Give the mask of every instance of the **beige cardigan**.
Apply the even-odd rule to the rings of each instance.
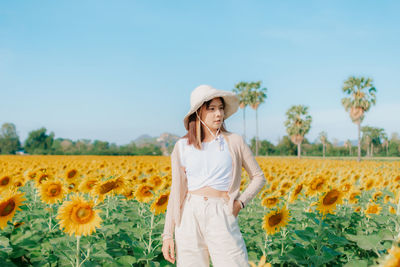
[[[237,134],[228,132],[221,132],[227,141],[232,159],[232,172],[233,178],[228,190],[229,200],[229,211],[233,214],[233,204],[235,199],[239,199],[246,205],[250,200],[254,198],[263,187],[266,181],[264,174],[256,161],[249,147],[241,136]],[[162,236],[163,240],[173,238],[175,224],[179,227],[182,209],[182,205],[188,191],[186,175],[180,163],[178,147],[176,143],[171,155],[171,163],[172,181],[165,219],[164,230]],[[242,165],[249,175],[251,181],[242,194],[240,192]]]

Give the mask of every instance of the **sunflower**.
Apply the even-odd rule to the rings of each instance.
[[[150,202],[153,197],[153,193],[151,192],[153,189],[154,188],[150,185],[146,184],[141,184],[136,190],[135,195],[136,199],[140,202],[142,202],[146,203]]]
[[[272,235],[273,234],[280,231],[280,228],[286,226],[289,220],[289,212],[286,207],[283,207],[282,209],[274,211],[264,216],[263,221],[263,228],[267,233]]]
[[[170,192],[166,192],[168,193],[160,194],[158,198],[154,200],[150,208],[150,210],[154,212],[155,215],[157,215],[161,213],[164,213],[167,207],[169,198]]]
[[[128,200],[134,199],[135,195],[135,191],[129,188],[127,188],[126,191],[125,191],[121,194],[126,197],[123,200],[127,201]]]
[[[34,180],[37,175],[37,174],[36,170],[31,170],[26,173],[26,178],[32,180]]]
[[[99,201],[103,201],[106,195],[109,194],[113,195],[114,194],[122,194],[126,189],[125,182],[123,178],[121,177],[116,177],[96,184],[94,189]]]
[[[322,192],[324,190],[326,181],[325,180],[325,179],[321,177],[316,177],[318,178],[314,178],[310,183],[308,187],[308,189],[307,193],[309,196],[313,196],[317,194],[318,192]]]
[[[75,168],[70,168],[72,169],[68,169],[65,173],[65,179],[68,181],[70,181],[78,178],[79,177],[79,173],[77,169]]]
[[[393,206],[389,205],[388,208],[389,206],[389,212],[393,214],[396,214],[397,212],[395,208]]]
[[[357,204],[359,199],[358,200],[357,195],[358,197],[361,195],[361,191],[357,190],[352,190],[349,195],[349,202],[353,204]]]
[[[89,235],[94,232],[100,227],[101,219],[99,215],[99,210],[94,209],[94,205],[93,201],[87,201],[80,195],[73,195],[70,201],[65,201],[59,209],[58,212],[57,219],[60,220],[60,229],[64,228],[66,229],[62,230],[70,235],[75,234],[76,236]]]
[[[11,220],[15,214],[16,210],[21,210],[20,207],[22,204],[22,202],[26,200],[23,196],[25,194],[12,190],[7,190],[1,195],[0,206],[0,228],[3,229],[7,226],[7,222]]]
[[[163,180],[157,175],[153,175],[151,178],[150,176],[149,183],[153,185],[154,189],[157,190],[161,188],[163,184]]]
[[[346,193],[350,192],[353,188],[353,184],[349,182],[346,182],[341,185],[342,190],[341,191],[345,193]]]
[[[388,203],[390,201],[391,197],[390,195],[385,195],[384,199],[384,203]]]
[[[321,196],[318,202],[317,210],[318,210],[324,215],[328,213],[333,213],[334,209],[335,209],[337,204],[342,204],[343,197],[343,193],[337,189],[334,188],[327,192]]]
[[[278,196],[269,196],[271,197],[266,197],[261,201],[261,205],[266,207],[268,208],[272,208],[276,206],[279,202],[279,200]]]
[[[98,179],[94,178],[85,178],[79,185],[79,191],[83,193],[91,193],[95,187],[95,186],[99,181]]]
[[[0,181],[0,190],[6,190],[10,187],[12,183],[12,179],[11,176],[7,175],[3,175],[5,176],[1,176]]]
[[[256,265],[253,261],[249,261],[250,266],[253,267],[271,267],[271,264],[270,263],[266,263],[266,258],[264,254],[263,256],[261,256],[259,263]]]
[[[53,204],[57,202],[61,202],[65,196],[66,190],[63,184],[58,180],[52,180],[48,181],[45,181],[41,184],[40,189],[40,193],[42,201],[48,204]]]
[[[297,185],[291,194],[289,201],[291,203],[293,203],[297,198],[301,192],[303,188],[303,184],[301,183]]]
[[[383,193],[380,191],[378,191],[374,193],[372,197],[374,200],[375,201],[376,201],[380,198],[382,197]]]
[[[395,267],[400,266],[400,249],[398,246],[394,246],[388,251],[390,256],[389,257],[386,261],[382,266],[387,267]]]
[[[379,204],[369,203],[366,210],[364,212],[368,218],[369,216],[370,218],[370,214],[379,214],[382,208]]]
[[[54,179],[53,178],[53,176],[51,174],[43,172],[38,172],[35,178],[35,182],[39,185],[43,183],[45,181]]]
[[[364,184],[365,190],[371,190],[375,183],[375,180],[373,178],[369,178],[371,179],[366,180]]]
[[[13,188],[23,187],[24,186],[26,182],[25,178],[21,177],[18,177],[20,178],[15,178],[17,179],[13,180],[12,184]]]

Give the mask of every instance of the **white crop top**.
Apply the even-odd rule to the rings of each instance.
[[[181,165],[186,169],[186,173],[188,185],[188,190],[190,191],[199,189],[205,186],[209,186],[217,190],[228,191],[232,176],[232,164],[233,164],[228,145],[225,138],[222,135],[222,145],[223,149],[221,152],[219,141],[215,140],[208,142],[202,142],[203,149],[199,150],[192,145],[187,145],[187,138],[182,138],[177,141],[180,154]]]

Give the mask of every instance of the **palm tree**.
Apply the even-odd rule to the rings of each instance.
[[[345,97],[341,99],[342,104],[347,112],[349,112],[351,120],[358,125],[358,156],[357,161],[359,162],[361,159],[361,152],[360,125],[364,118],[365,112],[369,111],[371,105],[376,103],[376,97],[375,95],[376,89],[373,85],[373,81],[371,78],[357,77],[352,76],[347,79],[344,83],[342,90],[345,94],[349,95],[349,97]]]
[[[249,85],[250,90],[249,95],[249,101],[250,105],[256,112],[256,156],[258,156],[259,145],[259,141],[258,120],[258,108],[260,104],[264,102],[267,97],[266,93],[267,89],[268,88],[261,88],[261,81],[256,81],[258,82],[251,82]]]
[[[352,148],[352,144],[350,140],[347,140],[344,145],[346,149],[347,147],[349,150],[349,156],[351,156],[352,152],[351,154]]]
[[[327,133],[324,131],[323,131],[319,133],[319,139],[321,142],[323,146],[323,158],[325,158],[326,145],[327,139]]]
[[[245,110],[246,106],[250,104],[249,97],[249,90],[250,92],[249,84],[246,82],[240,82],[238,83],[237,83],[232,91],[237,94],[237,95],[239,99],[239,106],[242,110],[243,108],[243,137],[246,142],[246,127]]]
[[[367,150],[369,156],[373,157],[374,147],[374,145],[378,146],[382,144],[383,140],[388,137],[387,136],[383,128],[378,128],[369,126],[365,126],[361,128],[362,134],[363,132],[363,138],[361,139],[364,139],[368,146]]]
[[[308,115],[308,107],[301,105],[293,105],[286,113],[287,119],[284,123],[287,132],[291,139],[294,144],[297,144],[298,148],[298,158],[302,157],[301,156],[301,144],[303,140],[305,135],[310,131],[312,119],[310,115]]]

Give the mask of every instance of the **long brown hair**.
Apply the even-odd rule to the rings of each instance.
[[[204,131],[206,130],[199,120],[196,115],[196,112],[194,112],[189,116],[188,123],[188,131],[186,135],[181,138],[185,138],[189,139],[187,144],[189,145],[193,144],[195,148],[199,149],[200,151],[202,148],[202,144],[201,144],[205,137],[205,135]],[[204,102],[202,106],[197,110],[197,112],[200,118],[201,118],[201,110],[204,105],[205,105],[208,109],[213,99],[210,100],[205,102]],[[220,128],[220,132],[228,132],[226,129],[225,125],[225,121],[223,118],[223,122]],[[223,98],[219,97],[222,103],[224,110],[225,108],[225,102]]]

